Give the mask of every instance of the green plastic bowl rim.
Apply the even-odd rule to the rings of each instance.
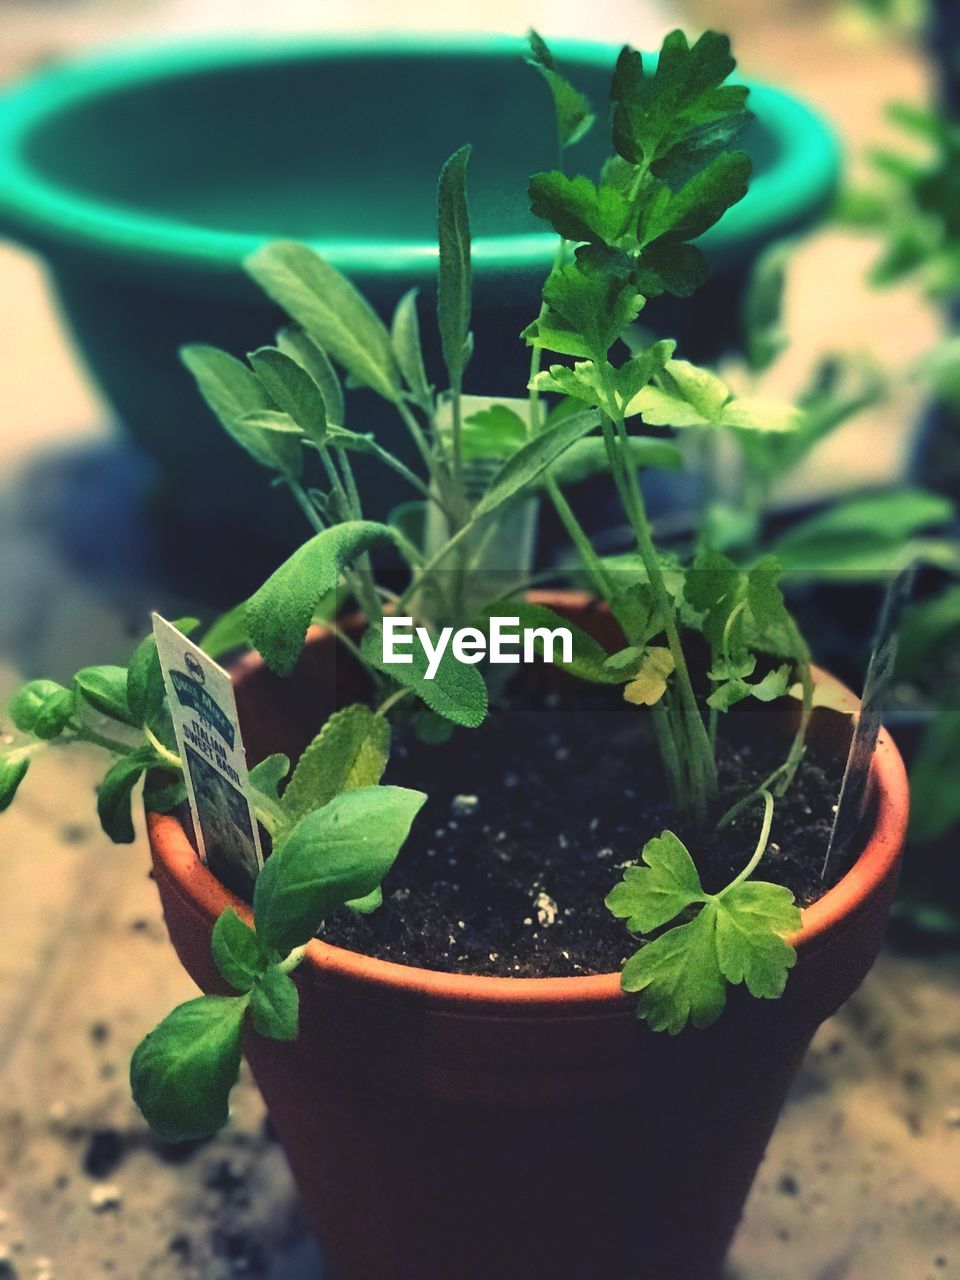
[[[39,175],[28,163],[24,152],[31,130],[76,103],[147,82],[253,64],[361,56],[425,54],[440,58],[523,57],[525,42],[511,36],[416,35],[403,36],[313,36],[298,39],[193,41],[149,46],[121,47],[76,59],[13,86],[0,100],[0,228],[49,253],[59,248],[84,250],[126,265],[221,275],[238,273],[246,256],[274,237],[261,233],[218,231],[71,192]],[[830,203],[839,178],[840,152],[835,135],[823,118],[794,96],[764,83],[738,77],[751,91],[749,105],[776,138],[778,159],[752,180],[748,195],[699,241],[715,263],[724,267],[739,264],[757,246],[808,223]],[[436,243],[428,240],[327,238],[309,241],[338,268],[371,281],[434,275],[437,254]],[[549,231],[474,237],[474,267],[480,278],[548,268],[555,254],[556,236]],[[592,42],[563,40],[552,42],[560,61],[613,68],[618,46]]]

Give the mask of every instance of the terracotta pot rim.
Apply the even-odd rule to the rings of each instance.
[[[507,1009],[535,1005],[611,1005],[611,1013],[624,1002],[619,973],[572,977],[516,978],[440,972],[382,960],[313,939],[309,945],[305,964],[318,976],[334,976],[352,985],[391,989],[414,998],[457,1004],[479,1004]],[[802,955],[838,937],[847,921],[865,909],[871,897],[888,878],[902,846],[908,819],[908,785],[904,763],[889,733],[881,729],[870,772],[874,794],[874,824],[861,855],[845,876],[804,913],[802,928],[789,939]],[[213,921],[230,905],[246,920],[252,924],[252,908],[223,886],[199,859],[181,823],[175,816],[147,813],[148,832],[154,856],[173,889],[196,912]],[[237,678],[247,679],[264,664],[257,653],[246,654],[233,669]],[[835,678],[815,667],[816,682],[836,684],[856,702],[855,697]],[[570,603],[589,598],[572,592],[563,594]],[[320,628],[311,628],[311,640],[330,634]],[[542,593],[556,600],[557,593]]]

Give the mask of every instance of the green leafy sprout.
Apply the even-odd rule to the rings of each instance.
[[[433,680],[422,663],[386,666],[381,656],[385,612],[409,614],[434,634],[444,626],[485,628],[496,614],[520,615],[522,626],[564,625],[573,637],[572,676],[621,688],[627,703],[648,709],[677,810],[695,831],[718,821],[716,749],[722,716],[744,698],[771,702],[799,681],[803,708],[789,753],[763,784],[718,818],[723,825],[760,796],[765,805],[764,836],[744,872],[720,894],[704,893],[689,854],[669,832],[650,843],[608,902],[639,933],[661,930],[624,969],[624,987],[640,994],[640,1011],[654,1029],[708,1024],[722,1009],[726,982],[743,982],[755,996],[777,995],[793,954],[783,939],[799,918],[789,892],[749,880],[766,847],[775,795],[784,794],[802,757],[813,692],[807,648],[782,600],[779,563],[769,555],[739,564],[701,539],[689,564],[657,546],[638,477],[640,469],[680,466],[682,457],[666,432],[788,439],[805,421],[795,409],[739,397],[717,375],[678,356],[673,341],[645,341],[635,323],[650,297],[689,297],[708,275],[697,241],[747,190],[751,162],[735,143],[748,118],[745,87],[729,81],[735,66],[726,37],[708,31],[692,44],[677,30],[667,37],[655,63],[625,47],[612,77],[612,154],[597,176],[566,173],[566,155],[596,122],[588,101],[562,74],[542,38],[530,34],[530,57],[555,105],[558,168],[530,178],[530,208],[557,232],[556,261],[544,285],[538,313],[521,335],[531,351],[526,399],[465,409],[464,378],[473,352],[467,145],[444,165],[438,185],[438,326],[448,385],[439,392],[426,373],[415,290],[399,300],[389,328],[352,284],[311,248],[291,241],[265,245],[247,260],[249,275],[289,318],[273,341],[241,359],[210,346],[191,345],[180,353],[203,398],[231,438],[289,492],[309,527],[309,537],[249,599],[218,620],[199,642],[214,657],[248,644],[281,676],[295,669],[311,621],[320,616],[369,674],[372,697],[332,716],[292,770],[286,757],[272,756],[251,771],[257,817],[273,844],[253,891],[253,926],[228,910],[213,929],[213,956],[227,992],[180,1005],[137,1049],[131,1066],[134,1096],[152,1126],[170,1140],[204,1136],[223,1124],[247,1033],[286,1041],[297,1034],[298,996],[294,974],[310,939],[331,912],[376,910],[382,883],[425,796],[382,784],[393,723],[402,720],[431,742],[484,721],[490,696],[482,669],[445,655]],[[80,739],[105,747],[113,761],[99,790],[100,820],[113,839],[131,840],[130,791],[146,773],[148,807],[168,810],[183,799],[182,770],[172,739],[155,646],[148,638],[124,668],[95,668],[78,674],[70,688],[35,680],[15,697],[10,715],[23,737],[0,755],[0,807],[10,803],[37,749]],[[482,571],[507,515],[532,498],[552,503],[595,591],[619,622],[624,642],[616,653],[522,595],[530,580],[519,569],[510,585]],[[596,551],[566,497],[567,487],[600,470],[612,475],[634,540],[629,554],[606,558]],[[391,470],[411,488],[413,505],[385,521],[367,519],[351,462],[360,454]],[[410,466],[388,440],[348,425],[346,388],[367,388],[391,405],[417,459]],[[407,567],[399,591],[381,582],[373,557],[385,547]],[[367,626],[359,640],[335,620],[348,597],[362,608]],[[708,652],[705,687],[693,679],[686,637]]]

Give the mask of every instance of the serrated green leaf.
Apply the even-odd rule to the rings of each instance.
[[[664,831],[661,835],[648,841],[642,852],[643,867],[638,866],[625,868],[622,879],[606,897],[605,904],[615,917],[626,920],[627,928],[636,933],[648,933],[665,925],[690,906],[705,900],[699,877],[689,851],[673,832]]]
[[[260,1035],[280,1041],[291,1041],[297,1038],[299,1015],[299,994],[296,986],[289,975],[275,965],[266,970],[258,979],[252,989],[249,1008],[253,1026]]]
[[[472,518],[477,519],[490,514],[511,498],[528,488],[548,468],[558,461],[571,445],[597,427],[600,420],[594,411],[586,411],[566,419],[543,431],[514,453],[497,472],[485,493],[473,509]]]
[[[342,365],[357,384],[370,387],[392,402],[398,402],[402,395],[400,377],[386,328],[370,306],[345,277],[307,246],[293,242],[278,241],[265,246],[246,259],[245,268],[265,293],[292,317],[315,343]]]
[[[590,130],[595,118],[588,101],[559,71],[549,48],[537,32],[531,29],[527,34],[531,52],[528,62],[538,70],[546,82],[553,98],[559,145],[563,150],[575,144]]]
[[[248,992],[271,965],[279,959],[276,952],[265,945],[256,932],[241,919],[232,906],[222,912],[215,923],[211,943],[213,958],[222,977],[240,993]]]
[[[325,400],[321,390],[307,371],[297,360],[275,347],[262,347],[249,354],[248,359],[252,368],[269,395],[279,407],[305,435],[317,445],[322,445],[325,441],[327,422]],[[242,421],[250,421],[246,415]]]
[[[285,676],[291,672],[302,649],[306,633],[319,601],[336,587],[341,573],[359,556],[374,546],[396,541],[393,532],[388,526],[368,521],[348,521],[317,534],[295,552],[248,601],[246,608],[247,629],[251,642],[272,669]]]
[[[74,683],[85,702],[102,714],[126,724],[136,726],[141,723],[128,705],[127,696],[127,668],[111,665],[84,668],[74,676]]]
[[[443,166],[438,185],[438,238],[439,252],[437,312],[442,348],[452,387],[459,386],[467,359],[471,312],[471,253],[469,217],[466,196],[466,172],[471,150],[470,146],[464,146],[454,153]]]
[[[722,975],[733,985],[744,983],[752,995],[759,998],[777,998],[783,993],[789,969],[796,963],[796,951],[784,939],[800,927],[801,915],[790,891],[783,886],[757,881],[748,881],[728,888],[718,898],[715,940],[718,964]]]
[[[302,754],[281,801],[281,809],[285,826],[289,827],[311,810],[324,806],[336,795],[349,790],[374,786],[380,782],[389,757],[390,743],[390,727],[386,717],[377,715],[364,704],[353,704],[334,713]]]
[[[131,814],[131,795],[133,788],[146,770],[156,762],[152,748],[141,748],[123,756],[110,768],[97,789],[97,807],[99,820],[104,831],[114,843],[131,843],[136,838]]]
[[[246,997],[203,996],[180,1005],[139,1044],[131,1060],[130,1079],[134,1100],[153,1130],[167,1142],[181,1142],[206,1138],[221,1128],[228,1118],[229,1094],[238,1076],[241,1054],[241,1033],[247,1002]]]
[[[632,211],[631,204],[626,195],[612,186],[598,186],[586,176],[580,175],[571,178],[558,170],[534,174],[529,181],[528,191],[532,213],[550,224],[563,238],[575,242],[593,242],[612,245],[617,243],[627,230]]]
[[[683,31],[676,30],[665,37],[654,75],[645,75],[641,54],[626,47],[619,57],[612,86],[614,142],[618,153],[633,164],[646,163],[654,174],[673,183],[722,152],[727,151],[746,121],[746,87],[723,83],[735,68],[727,37],[708,30],[690,47]]]
[[[639,994],[638,1013],[653,1029],[678,1034],[689,1021],[701,1029],[716,1021],[726,1004],[726,983],[745,984],[752,995],[765,999],[779,996],[797,956],[786,938],[801,926],[801,913],[788,889],[761,881],[736,879],[717,894],[704,894],[697,870],[684,844],[672,833],[666,832],[646,845],[642,855],[647,867],[628,868],[606,900],[607,907],[636,933],[652,932],[698,907],[695,918],[667,929],[640,949],[623,966],[622,989]]]
[[[361,644],[363,655],[370,663],[390,676],[397,684],[414,692],[429,708],[453,723],[466,727],[477,727],[485,718],[488,705],[486,685],[477,667],[460,663],[449,646],[442,655],[434,679],[426,679],[428,659],[421,645],[414,643],[410,653],[413,662],[407,664],[387,663],[383,662],[383,633],[379,627],[372,626],[365,632]]]
[[[675,668],[675,660],[669,648],[654,646],[646,649],[633,677],[624,689],[623,695],[625,700],[635,705],[654,705],[662,699],[667,689],[667,683]]]
[[[17,748],[0,753],[0,812],[6,810],[14,800],[18,789],[29,768],[30,756],[28,748]]]
[[[254,908],[258,934],[283,954],[310,940],[323,920],[349,900],[361,898],[376,888],[392,865],[426,796],[422,793],[396,787],[377,786],[348,791],[334,797],[326,806],[310,811],[288,831],[267,860],[254,886]]]
[[[20,688],[8,704],[8,712],[15,727],[24,732],[32,733],[41,738],[48,739],[56,736],[67,726],[73,707],[73,694],[54,680],[39,679],[30,682]]]
[[[624,991],[639,994],[638,1015],[646,1021],[652,1030],[677,1035],[689,1022],[701,1029],[712,1025],[722,1013],[726,1003],[726,988],[717,957],[716,934],[716,905],[711,902],[706,904],[692,921],[671,928],[636,952],[624,965],[621,982]]]
[[[298,325],[287,325],[276,333],[276,345],[283,353],[299,363],[320,390],[324,403],[327,421],[341,426],[345,425],[345,405],[342,386],[334,368],[326,352]]]
[[[395,310],[391,328],[391,339],[396,360],[412,396],[420,405],[429,405],[431,401],[431,391],[424,365],[417,308],[418,289],[413,288],[402,297]]]
[[[507,459],[526,443],[528,436],[527,424],[514,410],[503,404],[494,404],[464,418],[462,436],[462,456],[465,461],[479,459]]]
[[[528,344],[566,354],[600,360],[641,311],[644,301],[633,280],[634,263],[626,253],[598,245],[584,245],[577,250],[573,261],[554,268],[545,284],[543,294],[547,307],[546,313],[531,324],[523,333]]]
[[[727,427],[753,431],[785,432],[799,428],[804,415],[793,406],[734,397],[725,383],[713,373],[682,360],[669,360],[657,377],[657,385],[650,385],[638,392],[629,405],[630,414],[640,413],[647,425],[680,427]]]

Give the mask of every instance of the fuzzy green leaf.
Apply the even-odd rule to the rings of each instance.
[[[265,246],[247,258],[245,265],[248,272],[265,293],[292,317],[315,343],[342,365],[356,384],[370,387],[392,402],[398,402],[403,394],[400,377],[387,330],[372,308],[345,277],[307,246],[293,242],[278,241]]]
[[[336,587],[341,574],[355,559],[373,546],[396,540],[389,526],[367,521],[349,521],[335,526],[316,535],[296,551],[249,600],[246,607],[246,621],[250,640],[272,669],[285,676],[291,672],[301,652],[307,630],[319,601]]]
[[[246,620],[246,600],[221,615],[203,634],[198,643],[205,653],[213,659],[218,660],[235,649],[251,647]]]
[[[258,934],[283,954],[308,941],[327,916],[350,900],[364,897],[379,885],[407,837],[411,823],[427,797],[422,793],[397,787],[375,786],[345,792],[334,797],[328,804],[305,815],[281,838],[257,879],[254,892],[254,909]]]
[[[247,925],[232,907],[222,912],[215,923],[212,935],[212,954],[218,969],[223,978],[240,993],[248,992],[264,972],[279,958],[276,952],[264,944],[254,929]]]
[[[345,406],[342,386],[326,352],[298,325],[288,325],[280,329],[276,335],[276,343],[279,350],[297,362],[307,373],[318,388],[323,399],[327,421],[343,426],[345,421]]]
[[[565,149],[573,145],[586,134],[594,123],[595,117],[588,101],[559,71],[549,48],[537,32],[531,29],[528,34],[531,53],[527,61],[540,72],[549,87],[554,104],[558,140],[561,148]]]
[[[300,473],[300,432],[283,430],[261,415],[274,413],[278,407],[251,369],[228,353],[213,347],[198,344],[181,348],[180,357],[195,379],[201,394],[224,428],[260,465],[293,477]]]
[[[296,986],[289,975],[275,965],[267,969],[258,979],[252,989],[249,1008],[253,1026],[260,1035],[280,1041],[292,1041],[297,1037],[299,1014],[299,994]]]
[[[390,726],[385,716],[378,716],[364,704],[354,704],[333,713],[302,755],[280,802],[284,825],[289,827],[311,810],[324,806],[336,795],[346,791],[373,786],[380,782],[389,757],[390,743]]]
[[[488,701],[486,685],[477,667],[459,662],[449,646],[444,652],[434,677],[426,680],[428,660],[422,646],[415,642],[409,652],[413,660],[410,664],[384,663],[383,658],[383,634],[381,628],[372,625],[364,634],[361,644],[363,654],[370,663],[387,674],[400,686],[412,690],[430,709],[454,724],[473,728],[481,724],[487,713]]]
[[[395,310],[391,328],[391,339],[396,360],[412,396],[421,405],[430,404],[431,392],[424,365],[417,308],[418,289],[413,288],[402,297]]]
[[[241,1036],[247,997],[203,996],[176,1007],[138,1046],[131,1061],[130,1078],[134,1100],[153,1130],[168,1143],[204,1139],[220,1129],[228,1118],[229,1094],[238,1076],[241,1054]]]
[[[596,428],[600,420],[594,411],[585,411],[566,419],[546,429],[514,453],[497,472],[488,488],[473,510],[472,517],[477,519],[490,514],[511,498],[530,487],[544,471],[558,461],[570,446]]]
[[[470,146],[463,146],[449,158],[441,171],[438,188],[438,234],[439,256],[438,281],[438,321],[444,358],[452,386],[459,386],[469,353],[468,342],[471,312],[471,252],[469,216],[466,197],[466,171],[471,152]]]
[[[249,354],[248,359],[254,371],[269,395],[284,413],[317,445],[322,445],[325,439],[327,422],[324,396],[314,380],[299,362],[276,347],[262,347]]]

